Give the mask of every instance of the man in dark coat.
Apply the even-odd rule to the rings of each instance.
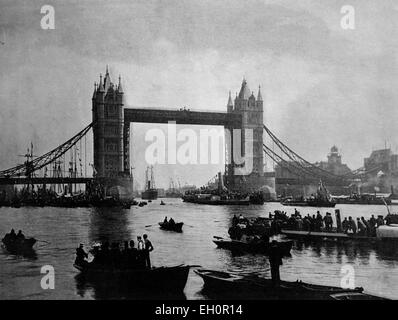
[[[272,282],[274,286],[278,286],[280,282],[280,274],[279,269],[282,264],[282,254],[281,249],[280,249],[276,240],[273,240],[271,244],[270,250],[269,253],[269,259],[271,270],[271,272]]]

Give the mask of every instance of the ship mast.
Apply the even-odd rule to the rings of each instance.
[[[155,184],[153,170],[153,166],[151,166],[151,187],[154,188],[155,188]]]

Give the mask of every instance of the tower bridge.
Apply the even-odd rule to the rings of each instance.
[[[131,108],[125,107],[123,90],[120,75],[117,84],[113,83],[107,67],[104,78],[101,74],[99,82],[94,84],[94,90],[92,98],[92,123],[62,145],[35,159],[32,153],[25,163],[5,170],[0,171],[0,185],[11,184],[56,184],[89,183],[93,180],[97,180],[106,187],[120,186],[125,188],[131,195],[133,185],[133,181],[130,169],[130,123],[166,123],[173,122],[177,124],[222,126],[228,130],[241,129],[241,155],[254,164],[252,170],[248,175],[238,176],[233,173],[236,166],[231,156],[234,146],[232,139],[226,139],[226,184],[230,189],[250,191],[255,190],[264,185],[275,187],[275,184],[317,184],[321,178],[327,185],[347,186],[365,174],[354,171],[344,175],[336,175],[308,162],[280,141],[263,123],[263,102],[260,86],[256,96],[249,88],[247,82],[243,80],[240,90],[233,101],[230,93],[225,112],[216,112],[194,111],[183,109],[177,110],[159,109]],[[82,147],[77,148],[78,143],[82,144],[91,128],[93,129],[93,176],[87,176],[80,167],[80,176],[76,167],[77,157],[81,162],[82,154]],[[268,157],[282,167],[293,174],[287,179],[275,178],[274,173],[264,172],[264,155]],[[65,167],[65,156],[67,152],[71,152],[71,158],[75,161],[74,168],[69,168],[69,176],[62,176],[58,159],[62,159]],[[251,130],[253,134],[248,142],[252,144],[253,150],[252,154],[245,154],[245,130]],[[57,167],[58,174],[51,177],[44,171],[44,176],[40,177],[35,174],[49,166]],[[271,139],[273,144],[280,149],[276,152],[264,143],[264,138],[267,134]],[[75,152],[79,148],[79,155]]]
[[[231,139],[226,141],[227,159],[226,171],[228,178],[226,182],[227,186],[232,189],[255,189],[264,184],[265,180],[263,168],[263,153],[262,149],[263,143],[263,104],[260,87],[256,98],[249,88],[245,79],[243,80],[241,88],[233,103],[230,94],[227,106],[227,112],[216,112],[194,111],[183,109],[177,110],[124,108],[124,95],[120,75],[118,85],[112,83],[110,75],[107,68],[104,78],[100,75],[99,83],[94,85],[94,90],[92,100],[93,130],[94,138],[94,165],[98,177],[120,177],[121,181],[130,175],[130,123],[138,122],[145,123],[165,123],[174,122],[178,124],[222,126],[228,130],[241,129],[241,154],[246,156],[247,160],[253,161],[253,171],[246,176],[233,176],[234,161],[232,156],[234,143]],[[253,130],[253,139],[249,142],[253,144],[253,152],[249,159],[244,150],[246,130]]]

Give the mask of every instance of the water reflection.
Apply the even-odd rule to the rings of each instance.
[[[33,260],[31,261],[37,260],[37,255],[36,250],[32,248],[23,250],[24,251],[18,252],[13,252],[6,249],[4,245],[1,246],[4,254],[7,255],[13,256],[17,259],[22,258],[20,259]]]
[[[130,210],[126,209],[116,208],[93,208],[92,212],[90,216],[89,233],[89,240],[91,243],[100,241],[101,242],[122,242],[131,239],[131,235],[129,231],[129,218]]]
[[[167,292],[151,291],[135,290],[135,288],[130,286],[128,282],[116,281],[97,281],[87,278],[84,274],[79,274],[75,277],[76,289],[77,293],[80,297],[84,298],[88,296],[95,299],[102,300],[117,300],[121,299],[136,300],[152,300],[156,299],[167,300],[186,300],[185,292]]]

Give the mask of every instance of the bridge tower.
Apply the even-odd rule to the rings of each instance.
[[[241,115],[242,121],[241,147],[240,154],[245,157],[247,161],[252,161],[253,165],[252,172],[245,176],[241,176],[233,175],[233,168],[235,164],[229,165],[228,172],[228,186],[234,189],[251,190],[256,190],[265,184],[264,173],[263,137],[263,101],[260,87],[259,87],[256,100],[253,92],[251,92],[245,79],[243,79],[240,92],[237,94],[233,104],[230,94],[228,99],[227,110],[228,113],[236,113]],[[250,155],[245,148],[245,143],[251,143],[253,147],[253,151]],[[252,131],[252,139],[249,141],[245,141],[246,137],[245,133],[248,129]],[[233,138],[230,141],[226,140],[230,145],[225,149],[233,151]],[[227,156],[229,163],[231,163],[231,155]]]
[[[124,94],[121,83],[120,75],[118,85],[112,83],[107,66],[105,76],[100,75],[100,79],[99,83],[94,85],[94,91],[92,99],[93,134],[94,146],[94,176],[102,182],[106,187],[119,186],[127,187],[126,193],[132,192],[132,178],[129,182],[130,177],[129,160],[129,130],[125,128],[124,119]]]
[[[92,113],[94,125],[93,127],[94,139],[94,166],[96,173],[96,177],[116,177],[121,176],[124,171],[124,121],[123,98],[123,91],[121,85],[119,76],[119,85],[117,86],[112,83],[107,67],[104,80],[100,74],[100,81],[98,85],[95,85],[92,101]]]

